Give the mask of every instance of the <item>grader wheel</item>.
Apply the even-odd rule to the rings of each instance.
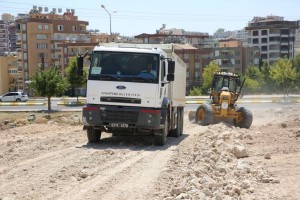
[[[241,107],[236,110],[237,114],[238,113],[237,117],[233,120],[234,125],[241,128],[247,128],[247,129],[251,126],[253,119],[253,117],[252,112],[243,107]]]
[[[195,119],[196,123],[197,123],[204,126],[211,124],[213,119],[213,111],[211,106],[207,104],[201,104],[197,109],[196,113],[195,114]]]

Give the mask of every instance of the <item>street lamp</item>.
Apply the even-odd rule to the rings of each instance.
[[[110,38],[112,36],[111,25],[111,15],[117,12],[115,11],[114,11],[111,13],[106,9],[104,5],[101,5],[102,8],[108,13],[110,22]]]

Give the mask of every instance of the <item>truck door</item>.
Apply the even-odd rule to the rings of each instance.
[[[164,59],[161,64],[161,71],[160,75],[162,76],[160,76],[161,82],[160,94],[160,98],[162,101],[163,97],[167,96],[167,91],[166,76],[166,63]]]

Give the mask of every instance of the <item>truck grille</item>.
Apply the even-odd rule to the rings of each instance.
[[[111,102],[122,103],[126,103],[141,104],[141,99],[137,98],[128,98],[112,97],[101,97],[100,100],[102,102]]]
[[[101,120],[104,122],[120,122],[130,124],[136,123],[138,119],[139,112],[135,111],[131,111],[113,110],[105,110],[101,111]]]

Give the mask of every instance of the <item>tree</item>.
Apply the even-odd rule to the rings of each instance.
[[[247,93],[255,93],[260,87],[260,85],[258,81],[254,79],[247,77],[249,78],[246,78],[244,85],[244,91]]]
[[[253,93],[257,92],[261,89],[264,84],[264,77],[259,68],[255,66],[248,66],[245,78],[246,78],[244,86],[244,91],[249,93]]]
[[[46,97],[47,97],[48,103],[48,110],[50,113],[51,109],[51,97],[54,96],[59,96],[63,94],[69,87],[69,85],[66,79],[60,74],[59,70],[55,67],[45,70],[44,71],[38,72],[30,78],[31,81],[30,86],[33,90],[34,94],[39,95]]]
[[[295,69],[296,69],[298,76],[299,78],[300,76],[300,54],[298,55],[294,58],[292,60],[292,64]],[[298,87],[299,90],[300,80],[300,79],[297,79],[296,83]]]
[[[297,79],[298,75],[295,68],[292,65],[292,61],[287,59],[288,58],[279,58],[279,60],[275,62],[272,66],[270,70],[270,77],[276,84],[277,85],[283,88],[284,96],[288,95],[289,91],[289,89],[293,88]]]
[[[87,81],[87,73],[88,73],[86,69],[84,71],[84,75],[82,76],[78,76],[77,73],[77,59],[75,56],[69,63],[67,68],[66,69],[66,78],[71,87],[72,92],[72,96],[76,95],[75,94],[75,89],[76,87],[80,87],[85,85]],[[77,103],[78,101],[78,94],[77,96]]]
[[[194,87],[190,90],[189,95],[192,96],[201,96],[202,94],[201,88],[197,87]]]
[[[206,66],[202,75],[202,76],[204,80],[202,87],[202,91],[205,93],[207,93],[211,86],[213,79],[214,73],[220,71],[220,67],[213,61],[211,62],[210,62],[208,66]]]

